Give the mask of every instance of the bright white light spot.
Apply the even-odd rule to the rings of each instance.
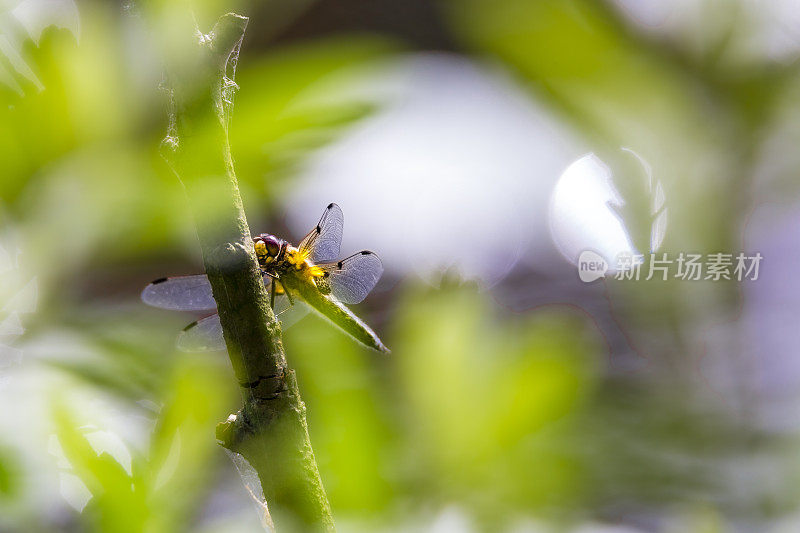
[[[624,202],[612,184],[610,169],[593,154],[588,154],[577,160],[565,170],[559,179],[553,193],[550,208],[550,223],[553,240],[564,257],[573,264],[577,264],[581,251],[592,250],[603,256],[613,270],[618,255],[623,253],[638,254],[624,226],[610,206],[623,206]]]
[[[608,263],[609,271],[614,271],[617,266],[619,255],[645,254],[659,249],[666,235],[667,217],[666,198],[663,187],[653,176],[652,169],[642,157],[630,149],[622,148],[637,158],[644,171],[646,182],[634,185],[646,195],[638,201],[645,202],[650,216],[650,249],[642,251],[636,249],[630,236],[630,230],[620,217],[619,211],[626,203],[614,185],[611,169],[592,153],[578,159],[565,170],[558,181],[552,195],[549,213],[552,238],[562,255],[573,264],[578,264],[582,253],[589,250],[599,254]],[[634,263],[642,263],[642,258],[634,259]]]

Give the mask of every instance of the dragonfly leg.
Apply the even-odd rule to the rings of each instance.
[[[286,287],[282,282],[281,285],[286,296],[291,306],[293,306],[294,305],[292,297],[290,293],[286,288]]]
[[[273,281],[273,283],[271,283],[270,300],[270,306],[274,311],[274,304],[276,292],[276,285],[277,281]]]

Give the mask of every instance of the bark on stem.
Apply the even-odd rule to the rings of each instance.
[[[335,531],[330,507],[321,481],[308,434],[305,412],[293,371],[287,366],[281,339],[281,329],[268,303],[241,200],[228,141],[225,91],[229,58],[238,51],[248,18],[230,13],[221,17],[209,34],[196,33],[197,55],[190,64],[170,65],[169,86],[171,97],[170,131],[165,141],[165,156],[185,187],[194,214],[206,269],[217,305],[231,362],[242,393],[243,405],[240,411],[218,426],[217,437],[223,446],[244,456],[258,473],[267,503],[280,529],[282,516],[305,531]]]

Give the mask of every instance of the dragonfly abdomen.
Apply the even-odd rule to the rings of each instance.
[[[358,341],[375,350],[388,353],[389,349],[382,343],[376,333],[359,318],[348,308],[334,298],[322,293],[314,283],[310,284],[291,277],[287,280],[288,289],[296,293],[314,310],[319,314],[330,321]]]

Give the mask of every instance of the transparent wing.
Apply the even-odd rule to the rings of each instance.
[[[370,251],[362,251],[338,262],[319,265],[325,272],[325,279],[329,285],[333,296],[343,303],[350,304],[360,303],[376,285],[382,274],[383,270],[382,263],[376,254]]]
[[[190,324],[182,331],[177,340],[177,346],[180,350],[190,352],[217,351],[226,349],[219,314],[214,314]]]
[[[264,496],[260,479],[257,472],[251,464],[240,454],[223,448],[225,452],[232,461],[241,478],[244,485],[255,505],[263,527],[265,531],[273,533],[276,531]]]
[[[225,350],[226,346],[218,313],[214,314],[187,326],[179,336],[177,342],[178,348],[183,351],[193,352],[214,351]],[[295,299],[293,306],[284,295],[276,295],[275,307],[274,311],[284,330],[303,318],[310,311],[307,305]]]
[[[296,298],[291,303],[284,293],[277,293],[275,299],[275,306],[273,311],[280,322],[283,330],[288,328],[307,315],[310,310],[309,306],[302,301]],[[271,289],[270,284],[273,280],[268,276],[264,274],[263,279],[268,295]]]
[[[296,299],[294,299],[294,304],[290,303],[287,298],[283,297],[279,299],[276,297],[275,307],[274,311],[278,319],[281,323],[282,329],[285,330],[290,327],[308,314],[310,310],[309,306],[303,302]]]
[[[205,275],[163,278],[150,283],[142,292],[141,297],[146,304],[156,307],[173,310],[211,310],[216,309],[216,303],[213,298],[210,283]]]
[[[331,261],[339,256],[343,230],[343,214],[341,209],[336,203],[331,203],[327,207],[317,225],[303,238],[298,247],[301,253],[307,253],[310,260],[315,263]]]

